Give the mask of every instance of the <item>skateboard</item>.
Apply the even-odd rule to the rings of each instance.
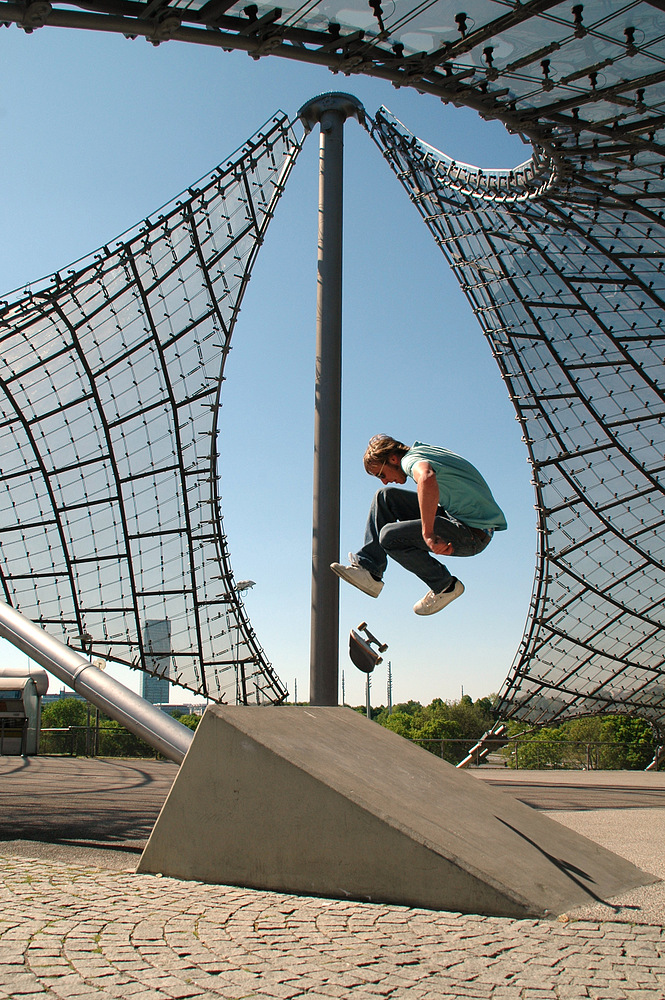
[[[362,671],[369,674],[374,670],[375,666],[382,662],[382,658],[379,654],[384,652],[388,648],[387,644],[383,643],[370,632],[366,623],[362,621],[356,629],[352,629],[349,638],[349,655],[355,666]],[[359,634],[364,631],[365,637]]]

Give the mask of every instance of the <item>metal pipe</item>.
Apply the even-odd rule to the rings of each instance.
[[[365,114],[362,104],[351,95],[332,93],[314,98],[300,109],[299,116],[309,131],[317,121],[320,126],[316,349],[312,572],[310,663],[310,704],[324,706],[338,705],[339,665],[339,580],[330,570],[330,563],[339,559],[341,425],[343,162],[343,129],[345,121],[351,114],[361,120]]]
[[[82,655],[48,633],[4,602],[0,600],[0,635],[91,703],[169,759],[180,764],[188,750],[194,735],[192,731],[93,665]]]

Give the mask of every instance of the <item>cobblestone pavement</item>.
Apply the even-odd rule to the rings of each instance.
[[[303,997],[307,1000],[401,998],[412,1000],[583,1000],[662,1000],[665,995],[665,933],[662,926],[605,921],[544,921],[481,917],[345,901],[341,902],[203,884],[4,854],[0,859],[0,1000],[31,1000],[38,995],[65,1000],[213,1000],[288,1000]]]
[[[36,758],[20,763],[0,759],[3,804],[0,828],[6,843],[0,843],[0,1000],[146,1000],[271,1000],[348,998],[352,1000],[586,1000],[665,1000],[665,882],[635,890],[619,900],[578,909],[559,921],[516,920],[308,898],[133,874],[145,830],[149,830],[172,779],[168,765],[154,763],[64,762]],[[524,800],[540,808],[559,808],[556,819],[665,879],[665,774],[622,774],[485,774],[483,780],[499,780]]]

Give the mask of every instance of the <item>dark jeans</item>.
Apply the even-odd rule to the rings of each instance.
[[[439,562],[423,540],[417,493],[389,486],[376,492],[368,516],[363,547],[356,554],[357,562],[380,580],[384,575],[388,556],[418,577],[436,594],[450,586],[452,576],[446,566]],[[434,533],[444,541],[452,543],[455,556],[468,557],[480,553],[490,543],[491,535],[462,523],[440,506],[435,518]]]

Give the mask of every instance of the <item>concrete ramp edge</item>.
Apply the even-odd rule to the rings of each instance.
[[[658,879],[525,805],[506,792],[489,787],[347,708],[217,706],[208,707],[142,856],[138,870],[192,880],[294,893],[508,917],[552,917],[578,906],[609,898]]]

